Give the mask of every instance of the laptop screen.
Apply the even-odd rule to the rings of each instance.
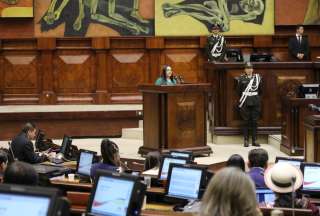
[[[272,206],[274,205],[275,197],[276,199],[274,192],[272,190],[265,188],[257,188],[256,191],[256,199],[259,204],[264,204]]]
[[[81,151],[77,173],[81,174],[82,175],[90,176],[90,173],[93,160],[94,154],[90,152],[87,152]]]
[[[168,191],[168,195],[171,196],[186,199],[198,199],[201,184],[202,174],[202,170],[200,169],[196,169],[180,167],[172,167]]]
[[[0,194],[0,215],[3,216],[17,216],[21,215],[28,216],[47,216],[50,204],[50,198],[46,197],[40,197],[24,195],[10,194],[2,193],[4,194]]]
[[[126,216],[130,202],[132,191],[133,191],[134,183],[133,181],[121,179],[111,178],[113,177],[100,176],[98,181],[96,190],[94,195],[90,213],[99,215],[110,216]]]
[[[288,163],[298,168],[299,170],[300,168],[300,166],[302,162],[301,160],[290,160],[289,158],[287,159],[281,159],[283,158],[279,159],[278,158],[277,163]]]
[[[319,176],[320,170],[320,166],[309,166],[305,165],[304,168],[304,176],[303,189],[306,190],[312,190],[310,191],[320,190],[320,180]]]
[[[170,155],[175,157],[179,157],[190,158],[190,153],[182,152],[170,152]]]
[[[162,167],[159,180],[163,180],[167,179],[169,169],[169,165],[172,163],[181,164],[186,164],[187,160],[188,159],[179,158],[175,158],[165,157],[163,161]]]
[[[70,138],[69,137],[65,135],[63,138],[62,145],[61,143],[60,153],[65,154],[67,153],[66,150],[67,152],[69,147],[68,146],[70,142],[69,141]]]

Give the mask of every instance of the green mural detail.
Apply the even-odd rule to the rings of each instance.
[[[103,4],[100,4],[102,0],[78,0],[78,11],[76,19],[73,23],[72,27],[75,32],[82,30],[83,26],[83,20],[88,16],[91,21],[104,24],[110,25],[121,29],[125,29],[133,35],[148,35],[153,31],[149,25],[151,21],[143,19],[139,13],[139,0],[133,0],[132,8],[117,4],[118,0],[103,0]],[[63,12],[70,3],[76,0],[62,0],[59,6],[57,6],[58,0],[52,0],[52,1],[46,13],[43,18],[43,20],[47,26],[54,25],[56,21],[60,19]],[[130,12],[129,17],[121,14],[116,10],[121,11]],[[86,14],[87,8],[89,9],[90,14]],[[105,6],[104,10],[98,10],[103,6]]]
[[[163,12],[165,17],[168,18],[179,15],[187,15],[192,17],[206,24],[209,30],[212,24],[218,24],[222,27],[222,31],[230,31],[230,21],[233,20],[252,21],[256,21],[258,17],[264,14],[265,9],[265,5],[264,0],[242,0],[238,1],[228,0],[207,0],[203,1],[195,0],[186,0],[177,4],[165,3],[162,6]]]
[[[0,1],[5,3],[8,4],[13,5],[17,4],[19,0],[0,0]]]

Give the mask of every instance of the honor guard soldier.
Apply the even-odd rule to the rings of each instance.
[[[217,24],[213,24],[211,28],[211,34],[209,35],[207,39],[206,50],[206,54],[208,58],[208,61],[223,61],[225,60],[226,48],[226,41],[223,35],[220,34],[221,27]]]
[[[244,144],[245,148],[249,146],[249,133],[250,127],[252,132],[252,146],[261,146],[256,142],[257,138],[257,122],[260,116],[261,108],[261,103],[260,98],[262,86],[261,77],[259,74],[253,74],[253,66],[250,62],[246,62],[244,70],[245,74],[241,75],[238,80],[238,92],[240,96],[239,104],[240,112],[241,117],[244,122],[243,126]]]

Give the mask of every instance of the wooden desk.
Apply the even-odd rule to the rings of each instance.
[[[171,86],[140,85],[139,88],[143,95],[143,101],[144,123],[143,127],[144,139],[144,145],[138,149],[140,154],[145,154],[151,151],[160,151],[170,149],[176,149],[192,151],[194,155],[209,154],[213,152],[206,142],[207,124],[206,112],[208,104],[208,91],[210,91],[210,84],[201,83],[203,84],[187,84]]]
[[[294,88],[303,83],[311,83],[319,81],[317,71],[313,62],[258,62],[254,64],[255,73],[259,73],[263,78],[262,101],[262,115],[258,125],[258,134],[275,134],[281,132],[281,101],[283,97],[291,93]],[[235,78],[239,76],[243,73],[243,63],[205,63],[204,66],[207,72],[208,81],[212,83],[212,89],[214,100],[214,126],[211,130],[217,135],[236,135],[241,133],[240,128],[241,120],[237,108],[239,97],[236,91],[237,82]]]
[[[305,161],[308,162],[320,162],[320,147],[319,149],[320,143],[320,115],[312,115],[307,117],[306,117],[304,122],[305,132],[305,149],[304,153]]]

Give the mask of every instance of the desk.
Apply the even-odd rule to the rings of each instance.
[[[312,62],[258,62],[253,64],[256,73],[260,74],[263,78],[262,99],[262,115],[259,121],[258,134],[276,134],[281,132],[281,121],[282,117],[281,110],[281,101],[283,97],[289,94],[299,85],[303,83],[312,83],[318,81],[317,69],[315,69],[315,64]],[[217,135],[236,135],[241,133],[240,128],[241,120],[237,108],[239,97],[236,91],[237,82],[235,78],[239,76],[243,73],[243,63],[220,62],[222,63],[205,63],[204,66],[207,72],[208,81],[211,82],[214,101],[214,127],[210,129]]]

